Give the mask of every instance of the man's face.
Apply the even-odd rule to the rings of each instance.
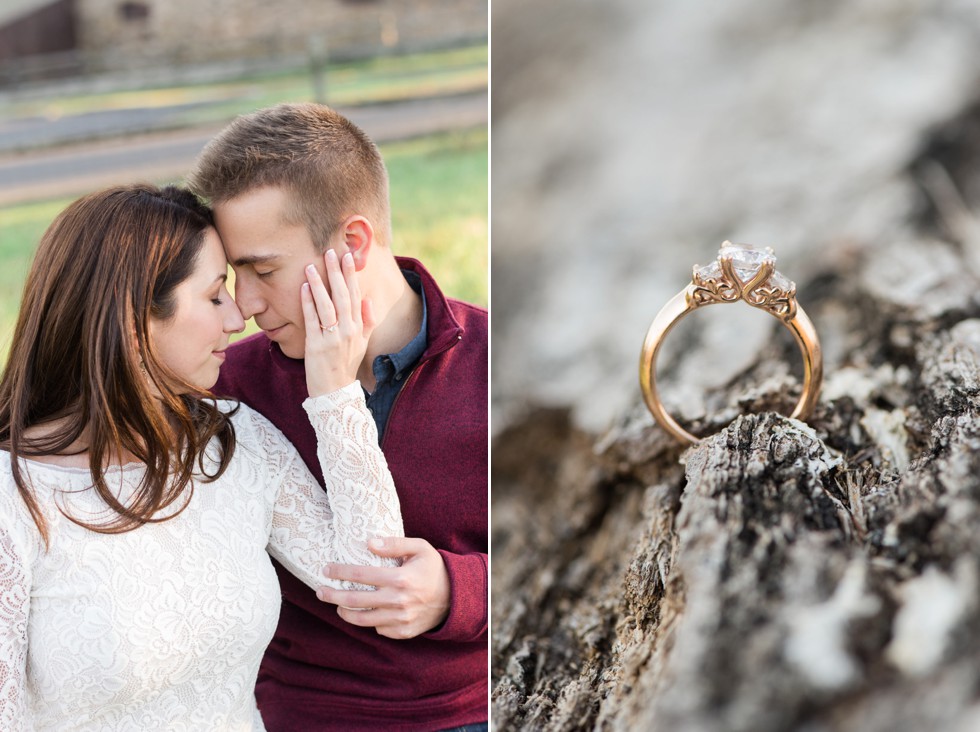
[[[292,358],[302,358],[304,354],[305,332],[300,296],[301,285],[307,280],[303,269],[312,262],[324,277],[323,258],[316,250],[305,226],[284,223],[286,195],[282,188],[262,187],[215,206],[215,221],[228,260],[235,272],[235,297],[245,319],[254,317],[257,324],[270,339],[278,343],[283,353]]]

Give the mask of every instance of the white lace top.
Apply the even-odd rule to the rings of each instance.
[[[115,535],[96,533],[70,522],[55,508],[57,502],[83,521],[105,516],[104,507],[91,489],[89,471],[23,460],[49,525],[50,546],[47,550],[11,479],[9,455],[0,452],[0,730],[199,731],[264,730],[252,695],[260,660],[277,624],[281,593],[268,553],[313,589],[328,583],[320,574],[325,563],[387,564],[365,548],[372,535],[403,535],[399,502],[358,382],[304,404],[318,435],[318,454],[327,489],[325,495],[287,439],[264,418],[243,405],[233,418],[238,442],[234,457],[223,476],[212,483],[196,482],[188,508],[171,520]],[[108,469],[109,482],[118,480],[121,496],[138,484],[144,467],[136,465]]]

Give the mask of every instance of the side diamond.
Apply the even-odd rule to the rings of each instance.
[[[707,265],[699,267],[695,270],[698,274],[704,280],[719,279],[722,275],[722,271],[719,263],[716,259]]]

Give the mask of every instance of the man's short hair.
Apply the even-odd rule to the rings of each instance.
[[[286,223],[305,224],[318,250],[323,251],[328,241],[348,216],[362,214],[371,221],[378,243],[390,244],[390,213],[387,171],[377,146],[363,131],[346,118],[326,105],[306,104],[282,104],[238,117],[205,147],[187,181],[187,186],[214,206],[260,187],[270,186],[284,188],[288,194]]]

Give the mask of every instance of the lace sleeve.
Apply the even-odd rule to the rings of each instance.
[[[317,434],[317,451],[327,493],[321,490],[293,446],[288,443],[264,446],[268,449],[288,453],[283,471],[272,479],[278,482],[269,548],[269,552],[302,582],[315,589],[326,584],[345,589],[357,586],[351,583],[332,582],[323,577],[322,570],[327,562],[379,566],[397,566],[397,560],[378,557],[367,549],[367,541],[374,536],[404,536],[400,507],[392,478],[379,446],[375,423],[366,406],[360,382],[355,383],[326,395],[306,400],[303,405]],[[272,428],[268,440],[274,432],[283,443],[286,438]]]
[[[10,496],[0,496],[0,730],[27,730],[30,726],[26,686],[26,672],[28,649],[28,627],[31,587],[31,557],[33,553],[27,528],[20,525],[23,521],[22,512],[11,504]]]

